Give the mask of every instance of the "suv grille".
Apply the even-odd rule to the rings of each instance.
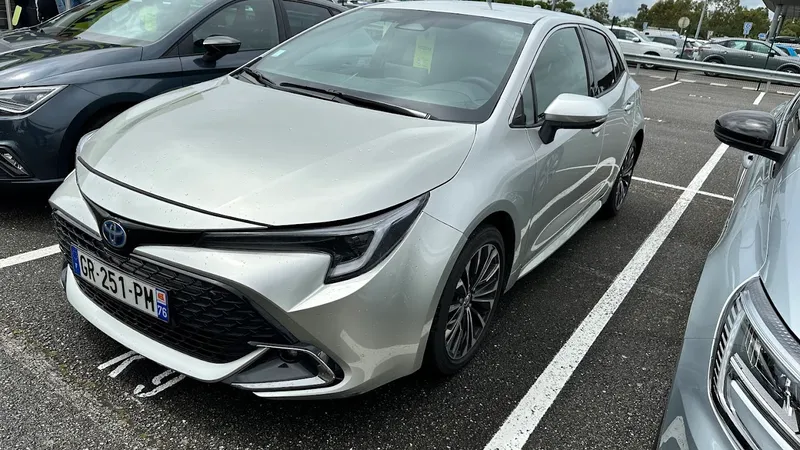
[[[168,290],[170,323],[164,323],[109,296],[101,290],[78,278],[79,287],[88,297],[106,312],[137,331],[165,345],[196,358],[213,363],[227,363],[247,355],[255,349],[246,342],[255,341],[282,344],[292,344],[292,340],[288,339],[245,299],[221,286],[167,268],[133,256],[123,256],[110,251],[101,242],[70,223],[61,215],[54,213],[55,226],[63,254],[69,266],[71,259],[69,245],[73,244],[95,255],[109,264],[151,284]]]

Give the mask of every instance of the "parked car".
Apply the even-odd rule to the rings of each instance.
[[[800,205],[796,200],[800,192],[800,135],[797,131],[800,97],[796,95],[791,101],[781,105],[772,112],[738,111],[725,114],[716,120],[715,134],[722,142],[745,152],[732,207],[719,239],[708,255],[692,304],[682,349],[656,447],[663,450],[694,449],[784,449],[800,447],[798,416],[800,411],[800,317],[796,314],[799,297],[796,270],[800,265],[796,251],[800,228]]]
[[[244,64],[280,42],[344,10],[342,6],[323,0],[94,0],[76,7],[36,27],[17,30],[0,35],[0,186],[11,184],[52,184],[54,188],[74,168],[75,148],[81,136],[103,124],[131,106],[161,93],[221,76]]]
[[[679,56],[680,51],[677,47],[652,41],[650,38],[642,34],[638,30],[631,28],[614,26],[611,31],[617,38],[624,53],[631,54],[641,54],[673,58]],[[655,65],[648,64],[644,67],[652,69]]]
[[[645,136],[640,87],[627,72],[619,45],[605,27],[587,19],[541,9],[499,3],[424,1],[370,4],[339,15],[278,46],[228,76],[174,91],[136,105],[80,140],[76,169],[50,198],[64,259],[63,279],[69,303],[92,324],[127,347],[163,365],[201,381],[222,381],[265,397],[338,397],[362,393],[426,366],[444,375],[456,372],[472,359],[492,326],[501,294],[543,261],[595,215],[615,216],[624,204]]]
[[[791,73],[800,73],[800,61],[790,56],[782,50],[774,48],[764,42],[752,39],[736,38],[714,40],[698,48],[695,59],[706,62],[768,69]],[[705,75],[714,76],[718,74],[708,71]]]

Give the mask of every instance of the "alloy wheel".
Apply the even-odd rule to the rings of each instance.
[[[493,243],[487,243],[478,249],[470,259],[457,282],[452,302],[449,307],[445,332],[445,345],[449,358],[455,361],[464,358],[476,344],[480,336],[484,332],[491,313],[495,305],[500,286],[501,268],[500,253],[497,246]]]
[[[635,159],[635,150],[636,146],[635,143],[629,147],[622,164],[616,185],[616,189],[614,201],[615,209],[619,209],[627,196],[632,179]]]

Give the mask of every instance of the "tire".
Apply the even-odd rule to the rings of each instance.
[[[719,74],[714,72],[710,72],[704,71],[704,73],[706,76],[713,77],[717,77],[720,75]],[[722,62],[716,59],[711,59],[713,60],[704,61],[706,62],[714,64],[723,64]]]
[[[606,201],[602,206],[600,212],[601,216],[607,218],[615,217],[621,209],[628,194],[633,175],[634,170],[637,159],[636,155],[638,147],[635,139],[630,145],[625,155],[615,182],[611,189],[611,193]]]
[[[655,64],[643,64],[643,67],[646,69],[650,70],[654,70],[658,68]],[[651,56],[656,56],[656,57],[660,56],[660,55],[654,52],[646,52],[643,54]]]
[[[431,372],[442,375],[450,375],[456,373],[468,364],[476,353],[487,335],[504,287],[508,268],[506,263],[503,237],[496,227],[482,224],[472,235],[457,260],[447,281],[435,315],[428,340],[425,357],[425,366]],[[457,332],[463,327],[471,327],[472,335]],[[479,279],[477,283],[470,283],[467,278],[468,272],[471,280]],[[483,295],[474,295],[482,291]]]

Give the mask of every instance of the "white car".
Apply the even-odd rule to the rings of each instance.
[[[624,53],[629,54],[649,55],[673,58],[680,56],[680,49],[671,45],[655,42],[637,30],[632,28],[614,26],[614,27],[608,27],[612,33],[616,36]],[[653,68],[653,65],[645,65],[646,68]]]

